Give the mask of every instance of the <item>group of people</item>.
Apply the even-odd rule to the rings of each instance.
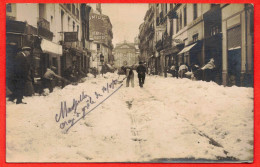
[[[131,87],[134,87],[134,75],[133,68],[130,66],[124,66],[121,68],[124,72],[126,76],[126,87],[129,87],[129,83],[131,83]],[[146,73],[146,68],[143,63],[144,62],[139,62],[139,64],[136,69],[137,74],[138,72],[139,86],[142,88],[144,84]]]
[[[23,96],[32,96],[37,90],[41,94],[45,88],[48,88],[50,93],[53,92],[54,82],[55,78],[61,80],[63,84],[66,83],[71,83],[71,78],[65,78],[68,76],[62,77],[55,73],[56,67],[52,66],[47,68],[41,77],[40,81],[40,86],[36,83],[34,73],[32,61],[31,48],[29,47],[17,48],[17,44],[10,43],[7,48],[8,49],[6,77],[7,81],[7,89],[6,93],[9,101],[15,102],[16,99],[16,104],[27,104],[23,100]]]
[[[167,71],[171,73],[173,77],[179,78],[183,78],[185,77],[189,78],[193,80],[197,80],[214,81],[215,79],[215,77],[216,67],[214,63],[214,59],[212,57],[207,64],[200,68],[199,65],[195,64],[190,65],[192,66],[187,66],[186,64],[182,63],[179,67],[174,65],[172,67]],[[203,75],[203,70],[204,72],[204,78]]]

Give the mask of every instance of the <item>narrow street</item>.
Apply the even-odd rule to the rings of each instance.
[[[166,78],[158,76],[147,76],[143,88],[138,87],[138,78],[135,72],[135,88],[125,87],[125,80],[119,89],[121,82],[116,83],[114,90],[118,88],[112,95],[112,89],[96,100],[95,104],[91,105],[88,111],[97,106],[82,119],[77,122],[66,132],[67,124],[64,129],[60,128],[60,122],[55,121],[55,115],[60,113],[61,102],[66,100],[67,106],[72,106],[73,99],[78,99],[82,92],[93,94],[112,80],[120,81],[125,77],[110,73],[106,73],[103,78],[100,74],[97,78],[87,77],[84,83],[76,85],[68,85],[63,89],[55,88],[53,93],[46,96],[39,96],[27,97],[23,100],[28,103],[23,105],[7,102],[6,119],[7,123],[6,142],[7,161],[22,162],[99,162],[177,162],[181,161],[188,162],[203,160],[213,161],[218,160],[245,160],[252,159],[253,145],[253,88],[224,87],[212,82],[194,81],[186,79]],[[76,108],[79,113],[82,107],[80,102]],[[111,95],[105,100],[107,95]]]

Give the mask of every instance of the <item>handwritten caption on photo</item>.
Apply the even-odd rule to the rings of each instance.
[[[117,88],[118,82],[118,80],[113,80],[109,83],[108,83],[104,86],[99,91],[95,91],[93,96],[86,94],[83,90],[79,97],[79,99],[77,99],[73,98],[71,106],[68,106],[66,101],[62,101],[60,105],[60,113],[55,115],[55,121],[60,124],[59,125],[60,129],[64,129],[67,133],[71,128],[88,114],[94,110],[100,105],[108,99],[124,85],[120,84]]]

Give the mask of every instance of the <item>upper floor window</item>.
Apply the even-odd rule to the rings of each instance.
[[[71,4],[67,3],[69,4],[66,4],[68,10],[71,11]]]
[[[68,17],[68,32],[70,28],[70,17]]]
[[[77,7],[76,12],[76,16],[78,20],[79,18],[79,9]]]
[[[197,17],[197,4],[193,4],[193,19],[195,20]]]
[[[210,31],[210,35],[213,36],[219,33],[220,31],[220,27],[218,26],[214,26],[212,27],[211,27]]]
[[[176,20],[176,34],[179,30],[179,18]],[[179,16],[179,12],[178,15]]]
[[[186,5],[183,10],[184,10],[184,28],[187,24],[187,10]]]
[[[72,4],[72,12],[75,16],[75,6],[76,5]]]
[[[182,27],[182,11],[180,11],[179,19],[180,21],[180,25],[179,23],[180,28],[179,29],[183,28]]]
[[[100,44],[97,44],[97,51],[100,51]]]
[[[193,42],[197,42],[198,40],[198,34],[194,34],[196,35],[193,35]]]

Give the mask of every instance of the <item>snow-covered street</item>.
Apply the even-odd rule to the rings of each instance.
[[[121,81],[124,77],[116,74],[108,73],[104,77],[100,76],[96,78],[88,77],[85,82],[77,85],[69,85],[62,89],[56,87],[53,93],[46,96],[25,97],[26,104],[17,105],[11,102],[7,102],[6,109],[6,156],[8,162],[163,162],[168,161],[172,162],[180,160],[187,162],[191,160],[253,160],[253,103],[254,99],[253,88],[219,86],[215,82],[193,81],[186,79],[166,78],[159,76],[147,76],[143,88],[138,87],[138,78],[135,72],[135,88],[126,88],[125,83],[115,82],[114,88],[108,85],[116,81]],[[72,111],[62,118],[61,108],[70,107]],[[66,130],[71,124],[74,117],[73,125],[67,132]],[[83,109],[85,114],[84,118],[80,119],[83,114]],[[106,91],[103,87],[110,88]]]

